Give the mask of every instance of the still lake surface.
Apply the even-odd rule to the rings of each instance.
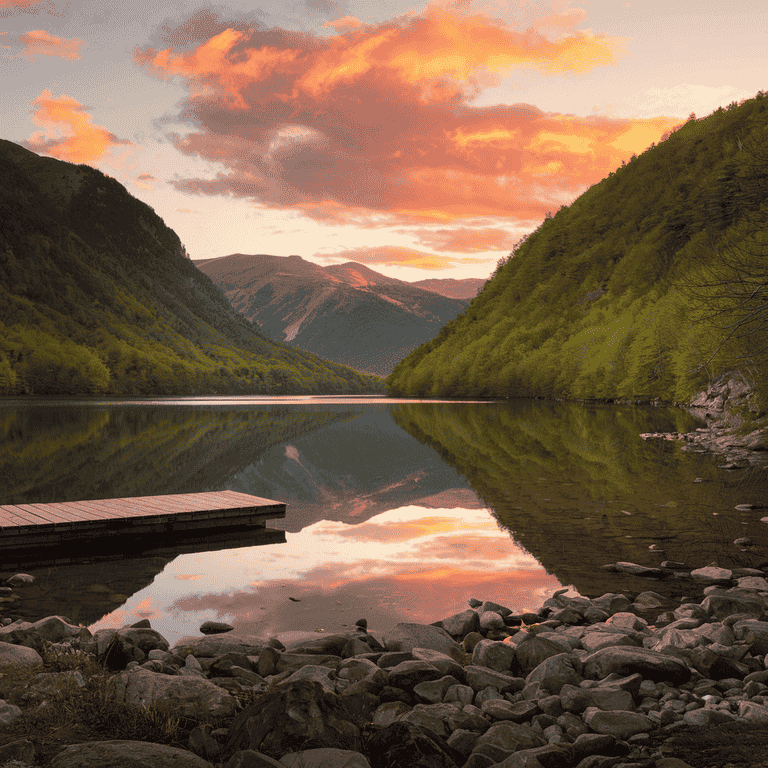
[[[287,517],[266,524],[285,533],[285,543],[258,544],[244,536],[186,550],[99,562],[99,540],[86,544],[93,561],[57,566],[23,565],[37,579],[17,600],[0,605],[0,615],[34,619],[57,613],[95,629],[147,620],[170,641],[196,634],[203,620],[220,620],[259,634],[340,629],[365,616],[373,629],[385,630],[399,621],[431,622],[465,609],[469,598],[492,599],[518,611],[537,608],[555,589],[570,585],[586,596],[651,589],[679,599],[691,587],[675,580],[654,581],[608,572],[601,566],[620,560],[656,566],[666,558],[699,567],[715,562],[724,567],[768,565],[768,524],[760,522],[767,510],[737,511],[735,505],[768,503],[768,474],[765,468],[724,469],[722,457],[684,452],[677,443],[641,440],[640,432],[688,431],[701,425],[680,409],[515,400],[501,402],[401,401],[378,397],[201,397],[152,399],[0,399],[0,504],[60,501],[230,489],[287,503]],[[732,543],[745,535],[755,542],[746,549]]]

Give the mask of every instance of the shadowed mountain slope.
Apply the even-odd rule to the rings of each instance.
[[[200,269],[222,289],[234,308],[257,325],[263,335],[367,373],[387,375],[401,358],[433,336],[468,305],[466,300],[448,298],[397,279],[384,276],[362,265],[353,262],[323,268],[296,256],[282,256],[234,254],[226,257],[196,262]]]
[[[219,289],[192,263],[178,237],[151,208],[130,195],[120,183],[92,168],[41,157],[11,142],[0,140],[0,394],[69,394],[92,393],[150,394],[241,393],[349,393],[381,390],[381,382],[263,337],[251,324],[233,310]]]

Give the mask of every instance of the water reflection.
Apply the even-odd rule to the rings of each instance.
[[[638,437],[643,432],[687,431],[697,424],[682,411],[527,401],[504,403],[432,403],[332,400],[308,403],[298,398],[267,402],[198,398],[187,401],[120,404],[86,401],[53,406],[50,402],[0,407],[0,504],[232,489],[288,503],[288,517],[268,524],[285,530],[286,544],[237,547],[131,560],[115,564],[28,570],[40,577],[18,605],[4,605],[3,614],[35,618],[57,612],[95,627],[148,619],[170,639],[196,631],[202,621],[214,618],[259,631],[337,628],[365,616],[373,627],[407,619],[430,622],[465,608],[469,596],[498,600],[516,610],[538,605],[543,594],[572,583],[584,594],[651,589],[675,593],[676,586],[609,574],[601,566],[621,559],[656,566],[661,559],[681,560],[695,566],[708,564],[760,566],[768,562],[768,526],[760,522],[761,512],[736,512],[735,505],[768,499],[765,470],[724,471],[716,458],[682,453],[674,443],[648,444]],[[732,541],[746,535],[756,542],[747,552]],[[665,554],[650,553],[650,544],[662,545]]]
[[[385,629],[400,621],[429,622],[465,609],[469,598],[476,595],[501,600],[514,609],[532,608],[561,584],[546,572],[533,556],[521,549],[484,509],[435,509],[413,506],[387,511],[356,525],[323,519],[296,533],[287,533],[287,545],[230,550],[221,558],[216,552],[178,557],[157,576],[152,585],[134,594],[121,608],[104,617],[91,628],[119,626],[146,618],[171,641],[185,634],[196,634],[200,624],[207,619],[229,621],[238,628],[257,633],[278,633],[293,630],[338,630],[364,616],[372,629]]]

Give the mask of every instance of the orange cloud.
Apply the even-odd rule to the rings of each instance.
[[[174,145],[184,153],[223,164],[227,168],[213,179],[189,178],[174,183],[179,190],[206,195],[236,195],[270,208],[299,210],[318,221],[376,227],[402,223],[451,223],[479,217],[538,220],[604,177],[634,153],[641,152],[676,122],[668,119],[634,120],[549,114],[527,104],[474,107],[472,101],[483,87],[510,72],[529,69],[548,75],[564,72],[580,73],[613,63],[624,54],[623,41],[575,29],[585,14],[572,10],[553,13],[521,31],[481,13],[471,14],[467,4],[430,5],[426,11],[375,25],[357,25],[347,20],[330,38],[237,24],[224,28],[218,20],[207,37],[187,50],[145,48],[134,52],[135,61],[163,77],[179,77],[191,92],[177,119],[196,126],[187,136],[171,135]],[[435,255],[389,249],[389,260],[367,263],[437,264]],[[448,241],[456,251],[474,252],[468,239]],[[497,231],[488,240],[508,248],[505,237]],[[364,249],[362,257],[381,258],[383,254]],[[176,32],[166,30],[167,39],[178,39]],[[202,26],[196,22],[195,36],[200,38]]]
[[[509,251],[519,237],[506,230],[497,228],[454,227],[450,229],[422,229],[411,232],[419,243],[437,251],[445,251],[467,253],[477,253],[491,251]]]
[[[332,21],[326,21],[323,25],[324,28],[331,28],[339,30],[358,28],[364,26],[363,22],[352,16],[348,15]]]
[[[26,48],[19,54],[31,58],[35,56],[54,56],[74,61],[82,59],[79,49],[86,43],[81,39],[66,39],[51,34],[43,30],[34,30],[15,38],[17,42],[22,43]]]
[[[331,253],[315,254],[316,256],[331,260],[338,263],[353,261],[363,264],[374,265],[407,267],[431,270],[441,270],[455,267],[459,265],[468,263],[475,264],[477,260],[466,258],[458,258],[432,254],[400,246],[378,246],[374,247],[360,247]]]
[[[81,104],[76,100],[63,94],[55,99],[47,88],[32,104],[36,107],[33,119],[37,124],[44,126],[45,130],[33,134],[23,145],[34,152],[45,154],[74,163],[86,163],[101,160],[113,146],[132,143],[127,140],[122,140],[106,129],[92,123],[92,116],[86,113],[91,108]],[[51,133],[60,134],[52,137]]]
[[[69,2],[65,3],[64,8],[60,11],[52,0],[0,0],[0,18],[4,18],[24,14],[36,15],[42,11],[55,16],[64,17],[68,11],[70,6]]]

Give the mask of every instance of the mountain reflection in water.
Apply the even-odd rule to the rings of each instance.
[[[18,604],[5,604],[3,613],[32,619],[56,613],[97,628],[147,619],[171,641],[193,633],[205,619],[222,620],[256,633],[340,628],[366,616],[371,627],[384,629],[400,620],[430,622],[464,609],[470,596],[496,600],[515,610],[534,608],[558,586],[572,584],[584,594],[650,589],[674,592],[674,585],[606,573],[601,566],[622,559],[655,566],[662,559],[682,560],[696,567],[716,561],[721,565],[758,565],[768,560],[768,539],[759,512],[736,513],[734,505],[768,499],[765,471],[720,469],[716,458],[683,453],[677,445],[645,443],[639,433],[690,429],[696,424],[681,410],[519,401],[500,403],[396,403],[374,398],[364,402],[341,398],[301,399],[194,398],[152,403],[53,402],[0,405],[0,504],[232,489],[286,502],[287,518],[267,525],[286,530],[286,543],[120,561],[24,570],[38,577]],[[745,534],[756,542],[747,552],[735,547],[732,542]],[[647,548],[660,543],[667,552],[659,557]]]

